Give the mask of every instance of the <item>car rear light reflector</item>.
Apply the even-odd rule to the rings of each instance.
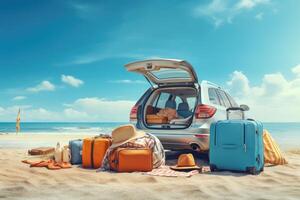
[[[138,106],[136,105],[133,107],[132,108],[130,112],[130,120],[136,120],[137,118],[137,114]]]
[[[195,113],[195,118],[198,119],[207,119],[212,117],[216,112],[216,108],[212,106],[203,104],[201,104],[197,106]]]
[[[208,138],[208,134],[198,134],[194,135],[195,137],[200,138]]]

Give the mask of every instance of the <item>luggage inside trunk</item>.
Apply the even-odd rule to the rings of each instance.
[[[171,129],[174,128],[184,128],[189,127],[193,119],[194,112],[197,102],[197,90],[192,87],[170,87],[166,88],[161,88],[156,90],[151,94],[146,103],[144,109],[144,121],[145,125],[149,128]]]

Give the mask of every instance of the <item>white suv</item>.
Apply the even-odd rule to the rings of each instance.
[[[147,79],[151,86],[141,97],[131,111],[130,116],[130,120],[137,128],[154,135],[158,137],[166,149],[173,150],[182,150],[186,149],[198,151],[207,151],[209,148],[209,136],[210,124],[215,121],[226,119],[226,109],[229,107],[237,107],[238,105],[231,96],[220,87],[207,81],[202,81],[199,85],[196,73],[191,65],[187,62],[182,60],[168,59],[154,59],[150,60],[146,60],[130,63],[125,66],[128,71],[140,73]],[[166,108],[176,109],[178,115],[178,119],[174,119],[165,123],[151,124],[147,123],[146,116],[150,114],[155,114]]]

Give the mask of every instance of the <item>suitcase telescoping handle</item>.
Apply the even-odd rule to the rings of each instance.
[[[245,111],[243,108],[239,107],[230,107],[226,109],[226,116],[228,120],[229,118],[229,112],[232,110],[237,111],[241,111],[242,115],[242,119],[245,119],[244,111]]]

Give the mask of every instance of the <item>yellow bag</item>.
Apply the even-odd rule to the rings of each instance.
[[[264,148],[264,159],[265,163],[268,163],[276,165],[282,165],[287,164],[287,162],[285,158],[283,156],[279,148],[279,147],[275,141],[267,130],[264,130],[263,134]]]

